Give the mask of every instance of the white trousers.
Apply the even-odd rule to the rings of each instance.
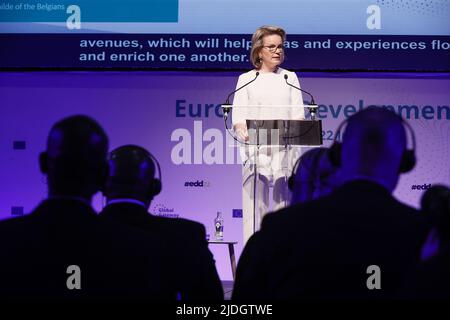
[[[298,158],[300,153],[300,148],[296,147],[292,147],[288,150],[277,147],[265,147],[256,152],[256,147],[251,147],[253,151],[247,147],[243,169],[243,244],[245,244],[253,233],[259,230],[264,215],[269,212],[278,210],[289,205],[291,196],[291,192],[289,191],[287,181],[291,174],[293,166]],[[256,172],[255,176],[255,162],[257,163]],[[256,157],[257,153],[260,156]]]

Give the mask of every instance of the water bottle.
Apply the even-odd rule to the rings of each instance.
[[[224,220],[221,212],[217,212],[217,216],[214,220],[215,228],[215,240],[223,240],[223,236]]]

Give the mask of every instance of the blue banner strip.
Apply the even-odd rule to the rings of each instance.
[[[0,34],[0,68],[66,68],[70,69],[97,68],[118,68],[169,69],[188,69],[243,70],[252,68],[249,58],[250,35],[174,34],[58,34]],[[450,36],[368,36],[346,35],[289,35],[289,41],[285,45],[285,57],[284,67],[291,70],[332,71],[370,70],[377,71],[433,71],[448,72],[450,68],[449,50]]]
[[[27,0],[22,2],[14,1],[4,1],[0,2],[0,22],[65,22],[75,14],[79,16],[81,23],[86,22],[178,22],[178,0],[70,0],[55,0],[48,3],[41,0]]]

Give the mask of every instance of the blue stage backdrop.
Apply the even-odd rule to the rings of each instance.
[[[38,167],[38,154],[44,149],[48,131],[54,122],[69,115],[86,114],[95,118],[104,126],[110,138],[111,148],[130,143],[141,145],[149,149],[160,161],[162,170],[163,192],[153,200],[150,212],[159,215],[188,218],[203,223],[211,234],[217,210],[223,212],[225,223],[225,240],[238,240],[237,253],[238,257],[242,251],[241,186],[241,167],[236,146],[224,129],[220,105],[235,85],[239,73],[153,72],[34,72],[28,73],[2,72],[0,76],[0,155],[2,162],[0,169],[0,215],[1,219],[30,212],[46,195],[46,182]],[[412,172],[403,176],[394,194],[402,201],[417,208],[423,191],[435,183],[450,183],[449,154],[450,120],[450,79],[449,75],[429,74],[351,74],[342,75],[319,73],[314,74],[298,73],[303,88],[313,93],[319,105],[318,116],[323,122],[323,137],[326,147],[332,142],[338,124],[344,119],[362,108],[373,105],[390,108],[404,117],[413,127],[416,135],[418,164]],[[231,271],[225,246],[211,246],[222,280],[231,280]],[[100,210],[103,204],[101,196],[95,198],[95,209]]]

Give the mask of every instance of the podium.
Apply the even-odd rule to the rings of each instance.
[[[254,145],[269,145],[273,146],[277,145],[282,146],[294,145],[301,146],[319,146],[323,144],[322,129],[322,124],[321,120],[260,120],[252,119],[250,120],[246,120],[247,129],[249,134],[249,139],[248,143]]]
[[[277,147],[279,151],[283,149],[288,158],[286,163],[290,163],[294,159],[289,159],[290,151],[292,147],[313,146],[321,146],[323,142],[322,135],[322,124],[321,120],[300,120],[304,114],[304,108],[312,108],[308,106],[274,105],[234,106],[224,106],[232,109],[232,119],[238,119],[239,123],[246,123],[249,138],[248,141],[240,141],[242,146],[253,148],[252,156],[249,155],[249,163],[252,167],[253,181],[253,222],[252,233],[256,232],[259,228],[261,220],[262,214],[257,214],[257,184],[260,183],[260,170],[258,167],[258,162],[261,147]],[[285,188],[292,168],[288,167],[285,171]],[[243,180],[243,189],[245,190],[246,179]],[[244,234],[246,227],[244,222]],[[244,243],[246,240],[244,236]]]

